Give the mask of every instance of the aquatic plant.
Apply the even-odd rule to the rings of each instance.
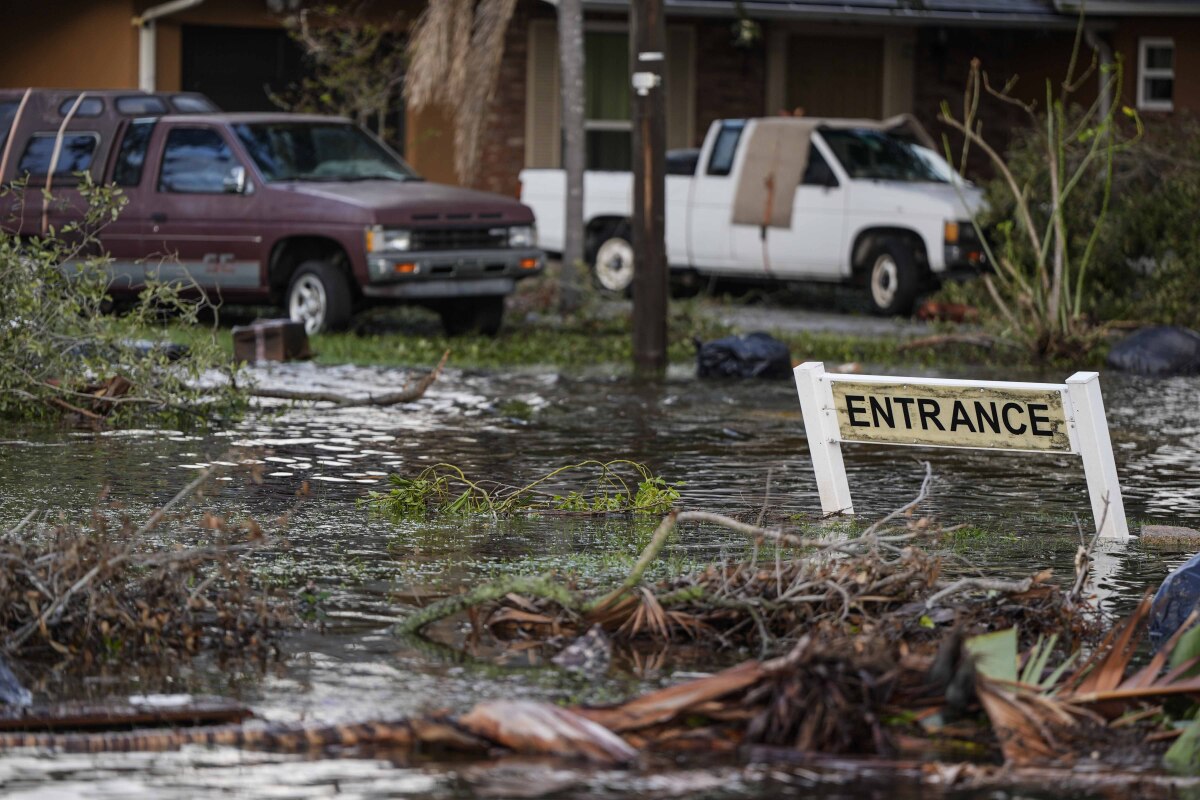
[[[432,513],[442,515],[485,515],[496,517],[517,514],[575,513],[580,514],[660,514],[670,510],[680,496],[681,482],[669,483],[641,463],[620,459],[605,462],[590,460],[560,467],[523,486],[512,486],[492,480],[471,479],[456,465],[441,463],[428,467],[412,478],[394,474],[388,478],[392,488],[385,492],[369,492],[368,501],[374,511],[395,521],[424,519]],[[589,473],[587,485],[559,493],[552,488],[566,473]]]

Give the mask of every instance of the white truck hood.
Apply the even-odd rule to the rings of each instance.
[[[964,182],[957,185],[948,183],[871,180],[852,180],[850,186],[852,196],[851,205],[856,211],[901,216],[941,216],[946,219],[970,219],[982,212],[986,206],[982,189]]]

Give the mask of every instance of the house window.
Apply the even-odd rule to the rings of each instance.
[[[1139,45],[1137,103],[1139,109],[1153,111],[1173,111],[1174,61],[1174,43],[1172,38],[1140,38]]]
[[[585,33],[585,127],[587,168],[591,170],[631,170],[631,124],[629,72],[628,37],[625,32],[589,31]]]

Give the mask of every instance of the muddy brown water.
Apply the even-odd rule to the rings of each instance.
[[[644,462],[669,481],[684,481],[682,506],[726,512],[813,515],[820,509],[793,384],[699,382],[682,370],[647,385],[601,372],[467,373],[451,370],[416,404],[388,409],[266,405],[237,424],[198,433],[150,429],[100,433],[8,426],[0,434],[0,529],[6,529],[35,508],[73,517],[88,513],[104,486],[107,503],[140,520],[215,461],[229,461],[203,508],[230,517],[269,520],[291,513],[288,551],[261,555],[259,569],[275,585],[296,593],[311,580],[325,596],[313,624],[284,638],[280,660],[266,664],[220,664],[205,660],[158,669],[109,664],[83,676],[69,669],[25,675],[45,698],[96,698],[153,692],[208,692],[241,698],[269,721],[329,721],[409,715],[436,708],[462,709],[479,699],[515,696],[548,700],[615,700],[754,654],[625,653],[604,681],[586,682],[541,663],[535,654],[515,656],[484,646],[468,651],[395,636],[390,625],[416,603],[509,572],[575,571],[598,582],[625,569],[620,558],[636,555],[656,520],[554,518],[393,524],[371,516],[360,502],[366,491],[386,488],[387,473],[413,474],[437,461],[457,464],[470,475],[521,484],[569,462],[626,458]],[[500,797],[919,797],[923,792],[876,781],[741,764],[660,763],[639,771],[590,771],[544,762],[512,762],[494,766],[401,761],[382,755],[349,759],[194,749],[181,753],[87,756],[11,753],[0,756],[0,791],[11,797]],[[929,459],[937,481],[925,509],[947,524],[964,522],[983,529],[955,542],[960,553],[991,573],[1022,576],[1046,566],[1068,576],[1079,538],[1076,519],[1091,524],[1082,467],[1074,458],[854,446],[845,448],[851,487],[861,516],[877,517],[912,499]],[[1200,525],[1200,379],[1147,380],[1107,374],[1101,379],[1130,521]],[[1107,549],[1109,567],[1099,586],[1110,609],[1119,612],[1190,554],[1146,551],[1135,544]],[[273,385],[379,391],[404,379],[393,370],[303,365],[276,366],[259,374]],[[668,555],[677,568],[743,552],[744,542],[724,531],[686,530]],[[446,643],[462,643],[462,627],[452,623],[435,631]],[[199,535],[195,526],[180,524],[159,534],[186,539]],[[252,481],[244,461],[255,461],[261,482]],[[1066,375],[1030,375],[1030,379],[1061,380]]]

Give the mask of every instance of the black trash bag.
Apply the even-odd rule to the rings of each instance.
[[[756,332],[743,337],[731,336],[705,343],[696,340],[697,354],[697,373],[699,378],[786,378],[792,374],[792,364],[789,350],[785,344],[766,333]]]
[[[1140,329],[1114,345],[1107,358],[1108,365],[1119,370],[1154,376],[1188,375],[1200,373],[1200,333],[1187,328],[1172,326],[1158,326]]]
[[[1156,650],[1174,634],[1194,609],[1200,605],[1200,552],[1171,572],[1161,585],[1154,597],[1150,614],[1149,637],[1153,649]]]
[[[30,705],[32,700],[31,692],[22,685],[2,656],[0,656],[0,705],[8,705],[14,707],[25,707]]]

